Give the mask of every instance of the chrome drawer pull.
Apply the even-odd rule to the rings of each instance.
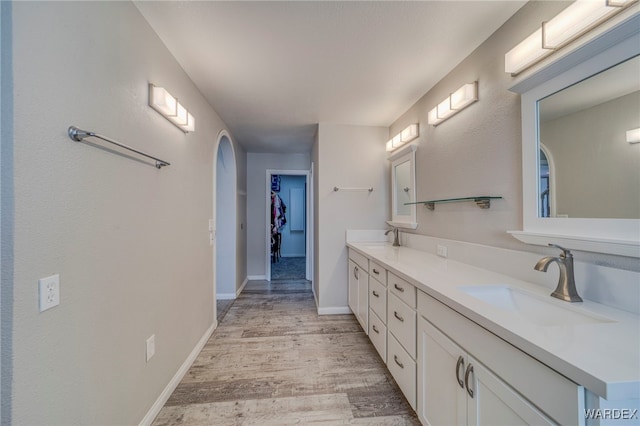
[[[404,288],[403,287],[399,287],[398,284],[394,284],[395,289],[401,292],[404,292]]]
[[[396,312],[398,311],[394,311],[394,315],[399,321],[404,322],[404,319]]]
[[[474,393],[473,389],[470,388],[468,380],[469,376],[473,373],[473,367],[470,363],[467,367],[465,374],[465,383],[467,391],[467,392],[472,399],[474,397]]]
[[[463,371],[464,369],[464,360],[462,356],[459,356],[456,366],[456,370],[455,372],[458,383],[463,390],[464,388],[464,383],[462,379],[460,378],[459,374],[460,370],[460,366],[462,366]]]
[[[373,273],[379,275],[380,273],[377,269],[373,268]]]
[[[378,294],[375,290],[373,291],[372,292],[373,296],[378,297],[380,297],[379,292]]]
[[[372,328],[375,333],[379,334],[379,331],[375,325],[372,325]]]
[[[403,364],[399,361],[397,355],[394,355],[394,360],[395,362],[400,368],[404,368]]]

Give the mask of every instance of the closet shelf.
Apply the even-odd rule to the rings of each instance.
[[[455,198],[423,201],[404,203],[406,205],[420,204],[424,204],[429,210],[435,210],[435,204],[446,203],[471,201],[475,202],[478,207],[482,209],[486,209],[490,208],[490,204],[492,199],[501,199],[504,197],[498,196],[474,196],[476,197],[471,197]]]

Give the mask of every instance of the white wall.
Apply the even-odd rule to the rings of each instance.
[[[13,150],[13,194],[2,193],[2,204],[13,195],[15,203],[14,245],[10,260],[14,273],[9,285],[13,292],[11,321],[13,374],[9,398],[11,412],[2,414],[14,424],[138,424],[213,321],[213,251],[209,243],[208,222],[213,216],[213,163],[215,138],[225,126],[131,2],[14,2],[13,7],[13,140],[3,141],[3,162],[6,145]],[[196,118],[196,131],[185,135],[147,105],[147,82],[162,85],[179,98]],[[100,133],[166,159],[172,165],[159,170],[143,161],[90,143],[73,143],[65,133],[71,124]],[[57,273],[61,275],[61,305],[43,313],[38,313],[37,279]],[[145,340],[155,333],[156,355],[145,363]]]
[[[310,167],[310,154],[282,154],[260,153],[247,153],[247,275],[254,277],[264,277],[266,273],[266,262],[267,250],[266,241],[267,201],[268,195],[266,191],[266,169],[287,170],[301,170],[308,171]]]
[[[279,194],[281,198],[287,207],[287,212],[286,214],[287,222],[281,231],[282,236],[281,253],[282,257],[304,257],[306,248],[305,231],[291,231],[291,222],[293,218],[294,211],[291,200],[290,193],[290,189],[305,189],[306,176],[301,176],[281,175],[281,190]],[[303,222],[305,218],[304,204],[302,210],[297,212],[302,215]]]
[[[379,229],[385,227],[389,209],[389,163],[386,158],[385,143],[389,136],[387,128],[329,124],[320,122],[318,133],[318,141],[314,146],[314,161],[317,153],[317,172],[315,178],[317,189],[314,195],[318,212],[315,218],[318,227],[317,238],[317,256],[316,271],[318,307],[320,313],[348,312],[347,281],[348,262],[345,244],[346,229]],[[342,191],[334,192],[334,186],[343,187],[374,187],[374,192],[365,191],[355,192]]]
[[[418,200],[423,200],[482,195],[503,196],[503,200],[493,201],[489,210],[481,210],[473,203],[438,204],[434,212],[418,205],[417,216],[419,225],[415,233],[429,236],[539,253],[556,253],[547,248],[523,244],[507,234],[506,230],[522,230],[522,181],[520,96],[508,90],[514,79],[504,71],[504,54],[537,29],[542,21],[548,20],[566,7],[567,2],[529,2],[489,38],[440,81],[390,127],[390,134],[397,134],[409,124],[420,122],[419,148],[416,154],[416,183]],[[479,101],[436,127],[427,124],[427,113],[452,91],[474,80],[479,80]],[[578,260],[635,270],[639,267],[635,259],[582,252],[577,254]]]

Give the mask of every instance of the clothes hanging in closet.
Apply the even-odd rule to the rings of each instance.
[[[287,222],[286,219],[286,206],[278,194],[272,191],[271,194],[271,253],[273,262],[278,262],[280,255],[280,250],[282,234],[280,232]]]

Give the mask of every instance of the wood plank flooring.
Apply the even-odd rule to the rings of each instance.
[[[152,425],[316,425],[416,425],[420,423],[353,315],[318,316],[308,281],[253,281],[248,283],[240,297],[234,302],[186,375]]]

